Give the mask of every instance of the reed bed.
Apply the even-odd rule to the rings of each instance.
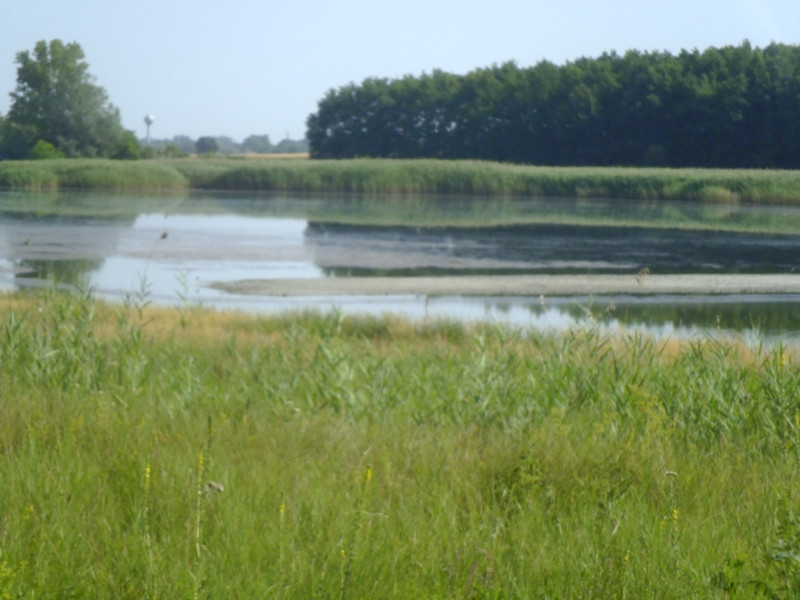
[[[219,161],[207,161],[206,167],[214,174],[201,180],[193,176],[195,165],[190,161],[173,161],[173,166],[184,173],[194,186],[216,189],[276,191],[326,191],[377,194],[440,194],[590,198],[673,199],[721,203],[742,201],[788,203],[800,200],[800,174],[793,171],[563,167],[538,167],[471,161],[357,159],[342,161],[323,160],[303,161],[248,161],[222,168]]]
[[[205,311],[195,307],[153,310],[143,295],[120,307],[53,292],[0,297],[0,597],[482,598],[711,598],[796,597],[800,589],[800,514],[797,484],[800,467],[800,397],[796,354],[790,348],[749,348],[713,339],[683,344],[663,344],[635,335],[610,338],[590,329],[555,338],[507,328],[314,313],[263,317]]]
[[[172,159],[129,162],[94,160],[12,161],[0,162],[0,187],[33,190],[58,188],[163,190],[188,188],[213,190],[334,192],[401,195],[440,194],[590,198],[677,199],[716,203],[753,202],[792,203],[800,201],[800,173],[793,171],[566,167],[538,167],[473,161],[357,159],[351,160],[289,160],[270,158],[213,158]]]
[[[60,159],[44,161],[0,161],[0,187],[15,190],[30,190],[34,191],[79,189],[90,190],[133,191],[149,190],[156,191],[183,189],[187,187],[187,180],[174,169],[158,161],[117,161],[101,159]]]

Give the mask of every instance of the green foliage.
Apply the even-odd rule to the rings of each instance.
[[[132,131],[126,130],[122,133],[119,143],[118,149],[112,158],[127,160],[137,160],[142,158],[141,148],[135,135]]]
[[[763,49],[753,48],[746,42],[739,46],[671,53],[630,51],[621,56],[613,52],[594,59],[582,58],[559,67],[545,61],[526,69],[510,63],[479,69],[460,77],[439,71],[395,80],[371,78],[327,92],[307,122],[312,158],[352,158],[359,157],[476,159],[547,165],[797,168],[800,164],[800,125],[795,116],[800,77],[800,47],[774,43]]]
[[[117,161],[98,159],[63,159],[43,161],[0,161],[0,187],[24,190],[59,189],[147,190],[156,190],[185,189],[187,185],[186,179],[178,172],[166,165],[152,161],[141,162]]]
[[[706,200],[735,200],[759,202],[795,202],[800,200],[800,175],[794,171],[602,168],[547,168],[472,161],[356,159],[347,161],[305,160],[253,160],[234,162],[224,160],[207,162],[187,161],[169,163],[187,177],[193,187],[214,189],[324,191],[387,194],[454,194],[500,196]]]
[[[264,154],[273,152],[273,146],[268,135],[251,135],[243,140],[240,150],[245,153],[260,153]]]
[[[18,65],[16,89],[11,94],[12,101],[7,117],[0,156],[7,158],[26,158],[38,140],[47,140],[67,156],[109,157],[126,150],[130,143],[125,139],[118,110],[108,103],[106,92],[92,81],[82,48],[76,43],[65,44],[56,39],[49,42],[41,41],[37,43],[32,54],[28,51],[19,52],[15,58]]]
[[[306,140],[294,140],[287,138],[273,145],[268,135],[250,135],[240,143],[227,136],[203,136],[214,140],[218,147],[217,152],[221,154],[298,154],[307,153],[309,148]],[[174,136],[171,140],[163,139],[152,139],[148,142],[157,150],[163,150],[170,144],[177,147],[185,154],[191,154],[197,152],[196,141],[185,135]]]
[[[0,133],[0,160],[9,159],[27,159],[38,138],[37,130],[34,126],[26,124],[21,124],[6,118],[2,124],[2,130]]]
[[[272,149],[272,153],[279,154],[289,154],[304,153],[308,152],[308,143],[304,140],[292,140],[287,138],[282,140]]]
[[[194,153],[196,149],[195,141],[188,136],[183,135],[179,135],[173,137],[170,143],[181,151],[182,154],[187,155]]]
[[[50,143],[45,140],[38,140],[31,150],[28,158],[35,160],[57,159],[65,157],[63,153]]]
[[[498,327],[311,314],[261,317],[188,309],[148,310],[145,298],[123,308],[51,293],[0,299],[0,411],[0,479],[4,528],[0,573],[0,596],[178,597],[573,598],[792,598],[798,593],[798,475],[800,431],[797,355],[787,348],[750,350],[710,340],[677,347],[636,336],[607,338],[590,329],[552,338]]]
[[[216,136],[212,138],[208,138],[203,141],[205,145],[209,144],[208,140],[211,139],[216,143],[216,149],[209,151],[215,153],[217,152],[225,154],[231,154],[237,152],[241,146],[229,136]]]
[[[187,155],[181,149],[176,146],[172,144],[168,143],[163,150],[163,156],[166,158],[177,158],[182,157]]]
[[[0,162],[0,187],[19,189],[37,189],[44,187],[143,189],[183,188],[259,191],[336,192],[417,196],[431,194],[510,197],[698,200],[709,203],[736,206],[739,202],[792,203],[800,202],[800,175],[797,171],[735,170],[537,167],[475,161],[361,159],[349,161],[262,158],[243,160],[210,156],[205,160],[169,159],[115,166],[112,161],[84,160],[68,162],[50,161],[32,168],[23,161]],[[73,176],[88,171],[99,173],[98,179]]]
[[[198,139],[195,145],[197,154],[211,154],[215,153],[219,151],[219,144],[216,138],[208,136],[203,136]]]
[[[33,162],[27,161],[0,161],[0,187],[19,190],[32,190],[59,189],[59,178],[49,161],[45,163],[38,161]]]

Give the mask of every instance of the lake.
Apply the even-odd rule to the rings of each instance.
[[[497,321],[555,332],[592,323],[609,330],[631,329],[661,336],[690,336],[736,332],[752,340],[793,340],[800,336],[800,297],[791,295],[551,297],[365,296],[334,296],[272,297],[224,292],[212,286],[247,279],[311,279],[386,276],[397,277],[482,274],[635,273],[646,267],[650,273],[795,273],[800,259],[800,210],[790,207],[721,206],[684,202],[629,202],[616,200],[443,198],[372,198],[341,196],[197,194],[159,197],[144,197],[73,193],[45,194],[0,192],[0,284],[5,290],[49,286],[53,281],[87,290],[104,299],[174,305],[194,305],[264,312],[308,309],[377,314],[394,313],[414,318],[442,318]]]

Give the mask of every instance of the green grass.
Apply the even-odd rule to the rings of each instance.
[[[800,200],[800,173],[791,171],[615,168],[567,168],[522,166],[477,161],[391,160],[364,159],[341,161],[217,161],[170,161],[172,166],[186,176],[191,186],[208,189],[282,191],[324,191],[389,194],[450,194],[587,198],[676,199],[723,203],[739,202],[795,202]]]
[[[695,200],[713,203],[759,202],[792,203],[800,201],[800,174],[796,171],[547,167],[526,166],[474,161],[357,159],[343,161],[221,158],[197,158],[144,161],[63,160],[41,161],[7,161],[0,163],[0,187],[15,189],[66,189],[70,188],[127,190],[204,189],[208,190],[333,192],[402,195],[441,194],[591,198],[668,199]]]
[[[603,337],[593,330],[554,337],[496,327],[309,314],[260,317],[188,308],[152,310],[145,300],[119,307],[53,293],[0,298],[0,597],[229,598],[792,598],[800,591],[800,445],[800,397],[796,353],[791,349],[758,350],[710,340],[692,344],[658,344],[642,336]]]

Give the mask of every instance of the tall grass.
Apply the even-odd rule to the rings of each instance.
[[[134,162],[88,160],[10,161],[0,163],[0,187],[19,189],[79,188],[92,189],[164,189],[187,188],[217,190],[337,192],[383,194],[451,194],[588,198],[681,199],[716,203],[749,202],[793,203],[800,201],[800,174],[794,171],[556,167],[526,166],[474,161],[356,159],[343,161],[221,158],[200,158]]]
[[[343,161],[241,161],[222,168],[219,161],[205,161],[206,173],[214,173],[202,179],[192,176],[198,163],[190,161],[173,161],[174,167],[185,173],[193,186],[218,189],[321,191],[402,194],[468,194],[473,195],[599,198],[680,199],[713,202],[794,202],[800,200],[800,175],[792,171],[678,169],[594,168],[581,167],[567,168],[524,166],[474,161],[359,159]]]
[[[152,161],[117,161],[97,159],[62,159],[43,161],[0,161],[0,187],[21,190],[84,189],[123,191],[128,190],[151,190],[156,191],[187,188],[187,182],[184,177],[171,167],[160,162]]]
[[[474,598],[693,597],[716,598],[795,597],[800,589],[800,516],[798,492],[800,423],[797,355],[785,347],[765,352],[710,340],[687,345],[659,344],[641,336],[605,337],[590,329],[552,338],[505,328],[310,314],[260,317],[188,309],[152,310],[145,301],[122,307],[51,293],[40,296],[5,296],[0,302],[0,595],[10,597]]]

